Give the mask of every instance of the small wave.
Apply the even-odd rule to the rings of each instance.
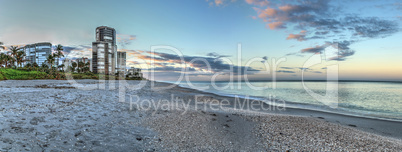
[[[375,110],[371,109],[364,108],[364,107],[351,104],[343,103],[338,103],[338,108],[334,109],[329,107],[325,105],[320,105],[319,103],[315,104],[310,104],[315,102],[305,103],[294,101],[285,101],[287,107],[291,108],[300,109],[310,110],[337,114],[346,115],[376,119],[393,121],[397,121],[401,122],[402,114],[388,111]],[[274,100],[279,101],[282,99],[274,98],[270,98],[259,96],[253,96],[245,94],[234,94],[223,92],[219,90],[202,90],[188,86],[188,85],[182,83],[177,85],[184,88],[194,89],[199,91],[226,97],[232,97],[251,100],[270,101]],[[272,105],[272,102],[264,102],[269,105]]]

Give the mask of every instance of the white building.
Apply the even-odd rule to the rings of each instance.
[[[123,73],[125,76],[126,68],[126,52],[117,52],[117,62],[116,71],[120,73]]]
[[[52,44],[48,42],[44,42],[42,43],[38,43],[25,45],[22,49],[25,53],[24,61],[25,59],[24,66],[29,63],[32,65],[33,63],[37,63],[39,65],[37,66],[42,66],[42,64],[46,61],[48,56],[52,53]]]
[[[133,78],[142,78],[143,76],[142,72],[141,74],[141,70],[142,69],[138,68],[131,67],[131,68],[127,70],[127,73],[128,77]]]
[[[103,26],[101,26],[96,28],[96,42],[92,42],[92,70],[94,73],[115,74],[117,61],[116,59],[117,53],[116,37],[116,33],[115,29],[109,27]]]

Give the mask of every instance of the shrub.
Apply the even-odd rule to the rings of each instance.
[[[5,78],[0,71],[0,80],[5,80]]]
[[[3,68],[5,69],[0,69],[0,70],[1,75],[2,73],[3,79],[16,80],[24,80],[41,79],[46,79],[47,77],[47,73],[43,72],[35,71],[30,71],[11,69],[7,69]]]

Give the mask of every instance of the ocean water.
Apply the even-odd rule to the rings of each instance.
[[[212,84],[211,82],[192,82],[191,84],[183,82],[178,85],[225,96],[235,96],[254,99],[267,99],[279,101],[285,101],[287,107],[308,109],[353,115],[375,118],[386,119],[390,119],[402,121],[402,83],[392,82],[338,82],[330,87],[327,87],[327,82],[304,82],[305,87],[311,90],[309,94],[303,86],[303,83],[298,81],[292,81],[288,82],[234,82],[231,84],[228,82],[217,82]],[[317,98],[316,96],[324,96],[328,93],[329,100],[324,100],[328,98]],[[315,96],[310,93],[314,92]]]

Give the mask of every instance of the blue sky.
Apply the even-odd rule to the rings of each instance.
[[[151,46],[162,45],[172,46],[182,52],[188,59],[203,58],[209,61],[216,59],[211,65],[213,69],[208,71],[203,64],[191,65],[187,60],[187,66],[195,70],[185,72],[191,74],[191,79],[200,80],[208,80],[217,72],[222,73],[221,79],[227,79],[228,72],[226,68],[232,65],[215,56],[208,56],[208,52],[222,56],[232,61],[234,66],[250,69],[249,79],[272,79],[273,68],[272,60],[285,57],[286,61],[279,64],[275,69],[278,79],[300,79],[301,73],[300,67],[313,55],[324,54],[325,49],[337,46],[342,53],[338,55],[327,56],[325,63],[317,65],[307,70],[305,74],[311,79],[324,79],[326,75],[324,66],[335,64],[339,66],[339,75],[341,79],[371,80],[402,80],[402,46],[401,41],[402,5],[401,1],[344,0],[322,1],[283,1],[247,0],[210,0],[188,1],[178,0],[164,1],[160,0],[140,1],[65,1],[39,0],[35,1],[23,0],[0,0],[0,41],[4,42],[6,46],[15,45],[21,45],[45,41],[66,46],[66,54],[70,57],[91,56],[91,44],[95,38],[95,27],[105,25],[115,28],[121,41],[118,46],[121,51],[125,51],[129,54],[127,66],[140,67],[144,69],[150,69],[149,65],[136,63],[143,59],[148,59]],[[165,56],[164,60],[155,61],[158,65],[154,68],[158,73],[155,79],[162,80],[174,80],[181,72],[171,70],[180,67],[172,56]],[[242,47],[241,64],[237,60],[237,49],[239,43]],[[269,64],[270,75],[266,73],[263,62]],[[160,50],[156,53],[164,53],[175,55],[172,51]],[[254,59],[258,61],[250,65],[245,65],[246,62]],[[235,75],[244,73],[233,71]],[[264,55],[268,57],[267,61],[263,60]]]

